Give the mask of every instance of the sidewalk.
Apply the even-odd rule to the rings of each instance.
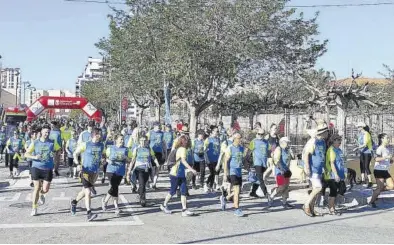
[[[10,174],[9,168],[4,166],[6,165],[5,164],[3,160],[1,163],[0,161],[0,189],[13,186],[19,179],[28,177],[27,164],[25,161],[19,163],[19,166],[20,174],[18,177],[14,177],[12,180],[9,176]]]

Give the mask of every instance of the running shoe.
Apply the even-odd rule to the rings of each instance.
[[[137,187],[134,185],[132,185],[131,192],[134,193],[132,194],[137,193]]]
[[[204,187],[204,191],[207,195],[209,192],[209,188],[206,184]]]
[[[107,203],[105,202],[105,198],[102,198],[101,202],[102,206],[102,210],[105,212],[107,210],[106,205],[107,207]]]
[[[372,182],[369,182],[367,188],[372,188],[373,185]]]
[[[91,188],[91,193],[93,196],[97,195],[97,193],[95,189],[95,187],[91,187],[90,190]]]
[[[60,175],[58,171],[56,169],[54,172],[57,178],[58,177],[60,176]]]
[[[88,222],[93,220],[97,218],[97,214],[90,212],[87,214],[87,220]]]
[[[285,203],[282,204],[282,205],[284,209],[291,209],[295,207],[287,202]]]
[[[234,215],[239,217],[243,217],[244,215],[241,209],[237,208],[239,209],[237,209],[234,211]]]
[[[182,217],[189,217],[194,215],[195,214],[191,211],[187,209],[184,211],[182,211]]]
[[[73,217],[76,213],[76,209],[77,205],[72,201],[71,200],[70,209],[71,215],[73,215]]]
[[[105,178],[102,178],[101,181],[102,184],[106,183],[105,182]]]
[[[226,199],[223,194],[222,196],[221,194],[220,198],[221,208],[222,211],[225,211],[226,207]]]
[[[370,202],[370,206],[373,208],[377,208],[377,206],[375,202],[371,203]]]
[[[37,214],[37,208],[32,208],[31,215],[32,216],[36,216]]]
[[[122,210],[118,208],[116,209],[115,210],[115,214],[116,216],[120,216],[122,214]]]
[[[249,197],[259,198],[259,197],[256,193],[250,192],[249,195]]]
[[[44,205],[46,200],[45,199],[45,195],[43,194],[41,194],[39,199],[39,203],[40,205]]]
[[[268,194],[267,193],[267,198],[268,204],[267,202],[268,206],[268,207],[272,207],[273,201],[270,195]]]
[[[161,204],[160,207],[160,208],[164,213],[168,214],[172,214],[172,212],[168,207]]]
[[[193,190],[197,190],[197,188],[196,184],[193,184],[192,187]]]

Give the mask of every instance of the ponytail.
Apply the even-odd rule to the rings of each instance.
[[[381,146],[382,144],[383,138],[388,135],[384,133],[381,134],[379,134],[378,137],[378,146]]]

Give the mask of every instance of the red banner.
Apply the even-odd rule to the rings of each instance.
[[[83,111],[90,118],[98,122],[101,122],[102,118],[100,110],[93,106],[86,98],[80,97],[59,97],[43,96],[36,100],[26,111],[28,121],[34,120],[36,117],[46,109],[79,109]]]

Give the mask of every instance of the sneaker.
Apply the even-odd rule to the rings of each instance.
[[[19,170],[15,170],[14,172],[14,176],[18,177],[20,174]]]
[[[31,215],[32,216],[36,216],[37,214],[37,208],[32,208]]]
[[[283,203],[282,205],[284,209],[290,209],[294,208],[294,206],[289,204],[290,203],[285,202],[287,203]]]
[[[58,171],[56,169],[54,172],[57,178],[58,177],[60,176],[60,175]]]
[[[106,183],[105,182],[105,178],[102,178],[101,181],[102,184]]]
[[[226,207],[226,198],[222,195],[221,194],[220,199],[221,207],[222,211],[225,211]]]
[[[34,183],[32,181],[30,184],[30,187],[34,188],[32,187],[34,187]]]
[[[142,207],[146,207],[146,199],[147,198],[143,197],[142,198],[141,197],[139,201],[140,201],[141,208]]]
[[[71,215],[73,215],[73,217],[76,213],[76,209],[77,205],[72,202],[74,201],[71,201],[70,208]]]
[[[171,214],[172,212],[167,206],[165,207],[164,205],[160,205],[160,208],[163,212],[167,214]]]
[[[157,190],[155,189],[157,189],[156,184],[151,183],[153,184],[150,185],[151,189]]]
[[[96,193],[95,187],[92,187],[90,188],[91,192],[92,196],[93,196],[97,195],[97,191]]]
[[[39,203],[40,205],[44,205],[45,203],[45,195],[43,194],[41,194],[39,199]]]
[[[204,187],[204,191],[207,195],[208,194],[210,190],[208,186],[206,184]]]
[[[10,173],[9,178],[13,178],[14,177],[13,173]]]
[[[197,190],[197,188],[196,184],[193,184],[192,187],[193,190]]]
[[[194,215],[195,214],[191,211],[187,209],[184,211],[182,211],[182,217],[189,217]]]
[[[249,197],[259,198],[259,197],[256,193],[250,192],[249,195]]]
[[[370,188],[372,188],[373,185],[372,182],[369,182],[367,187]]]
[[[273,201],[270,195],[268,193],[267,198],[268,207],[272,207]]]
[[[375,202],[371,203],[370,202],[370,206],[373,208],[377,208],[377,206]]]
[[[137,188],[134,184],[131,189],[131,192],[134,193],[132,194],[137,193]]]
[[[79,176],[75,175],[74,174],[73,179],[78,179],[78,177]]]
[[[234,211],[234,215],[239,217],[243,217],[244,215],[241,209],[237,208],[239,209],[237,209]]]
[[[116,216],[120,216],[122,212],[122,209],[121,211],[118,207],[116,210],[115,208],[115,214]]]
[[[87,220],[88,222],[93,220],[97,218],[97,214],[90,212],[87,214]]]
[[[107,210],[106,205],[107,207],[107,203],[105,202],[105,198],[102,198],[101,202],[102,206],[102,210],[105,212]]]

